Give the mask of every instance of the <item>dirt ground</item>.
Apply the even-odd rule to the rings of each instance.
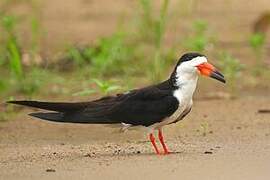
[[[270,114],[261,114],[256,112],[260,108],[269,108],[269,97],[246,96],[240,99],[232,100],[202,100],[196,101],[191,114],[183,121],[165,128],[164,131],[167,143],[173,153],[167,156],[156,156],[153,152],[151,145],[147,140],[146,134],[142,131],[129,131],[125,133],[119,133],[118,129],[96,125],[75,125],[51,123],[34,119],[25,115],[29,111],[24,111],[14,121],[10,121],[0,124],[0,179],[84,179],[199,179],[269,179],[270,175],[269,169],[270,165]]]

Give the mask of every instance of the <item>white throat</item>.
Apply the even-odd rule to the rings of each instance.
[[[200,56],[188,61],[184,62],[179,65],[176,69],[175,80],[175,85],[177,88],[174,92],[174,96],[177,98],[180,103],[188,103],[191,101],[192,101],[193,94],[195,90],[197,85],[198,75],[198,71],[196,67],[198,65],[207,61],[206,57],[202,56]]]
[[[192,100],[193,94],[195,90],[197,85],[198,75],[194,75],[193,77],[188,77],[182,76],[177,78],[176,81],[177,89],[175,90],[173,95],[174,95],[181,104],[185,102],[186,103],[188,103]]]

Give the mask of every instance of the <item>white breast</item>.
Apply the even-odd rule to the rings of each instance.
[[[190,94],[186,94],[186,96],[184,96],[182,91],[180,89],[174,91],[173,96],[179,101],[179,105],[177,110],[169,117],[168,117],[161,122],[153,124],[151,127],[151,128],[156,129],[158,129],[165,125],[166,125],[170,124],[174,122],[181,116],[184,111],[191,108],[193,102],[192,99],[192,95],[193,93],[189,95]]]
[[[207,62],[206,58],[204,57],[199,57],[186,62],[181,63],[176,69],[175,79],[174,86],[179,87],[173,92],[173,96],[178,100],[179,104],[177,109],[171,116],[164,119],[160,122],[152,125],[148,128],[151,133],[154,129],[158,129],[165,125],[171,124],[188,111],[189,111],[193,103],[192,98],[197,85],[198,76],[198,72],[196,66],[197,65],[203,62]]]

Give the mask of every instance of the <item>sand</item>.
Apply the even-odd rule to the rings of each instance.
[[[169,155],[155,155],[144,131],[129,131],[121,134],[118,129],[96,125],[77,125],[52,123],[31,118],[25,114],[31,110],[25,110],[19,113],[15,120],[0,123],[0,179],[109,179],[183,179],[188,180],[207,179],[246,179],[270,179],[270,114],[261,114],[256,111],[261,108],[269,108],[269,98],[261,97],[245,97],[235,100],[196,100],[192,112],[181,122],[163,128],[167,144],[173,153]]]

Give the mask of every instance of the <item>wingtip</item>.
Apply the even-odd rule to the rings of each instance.
[[[28,115],[34,117],[38,117],[36,116],[40,113],[29,113]]]
[[[24,102],[26,101],[20,101],[12,100],[10,101],[6,101],[6,104],[10,104],[21,105],[25,105]]]
[[[52,121],[57,122],[63,122],[63,115],[62,113],[46,112],[38,112],[34,113],[30,113],[27,115],[44,120]]]
[[[37,112],[33,113],[29,113],[28,115],[32,117],[43,119],[43,116],[47,113],[40,112]]]
[[[6,101],[7,104],[16,104],[16,101]]]

